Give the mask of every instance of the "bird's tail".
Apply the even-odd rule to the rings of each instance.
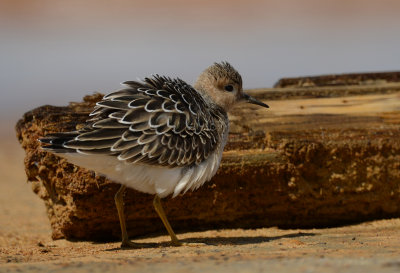
[[[80,133],[76,132],[63,132],[61,133],[55,133],[44,136],[46,137],[40,138],[38,139],[41,144],[41,146],[44,150],[55,153],[73,153],[77,152],[75,149],[67,148],[64,145],[69,141],[73,140]]]

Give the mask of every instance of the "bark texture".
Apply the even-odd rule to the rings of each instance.
[[[386,73],[384,79],[357,75],[361,82],[350,75],[335,76],[353,84],[333,86],[322,77],[314,87],[294,86],[265,89],[249,90],[248,93],[270,104],[270,110],[250,105],[239,106],[230,114],[231,130],[221,166],[216,176],[204,186],[195,192],[163,200],[166,213],[175,231],[223,228],[250,228],[276,226],[291,228],[333,226],[368,220],[400,216],[400,83],[396,82],[399,73]],[[102,98],[101,93],[84,97],[83,102],[71,104],[65,107],[43,106],[26,113],[16,126],[17,136],[26,152],[25,164],[27,176],[33,190],[45,203],[55,239],[59,238],[93,240],[112,240],[120,237],[118,217],[113,197],[120,186],[91,171],[75,166],[56,156],[39,149],[38,138],[52,132],[75,130],[83,124],[96,101]],[[166,232],[152,205],[152,196],[128,189],[125,198],[128,231],[131,236]]]

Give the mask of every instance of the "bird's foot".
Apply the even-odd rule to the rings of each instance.
[[[123,240],[121,244],[121,248],[134,248],[136,249],[144,247],[141,244],[135,243],[129,240]]]
[[[183,243],[176,239],[177,240],[171,240],[171,245],[174,246],[179,247],[177,246],[182,246],[183,244]]]

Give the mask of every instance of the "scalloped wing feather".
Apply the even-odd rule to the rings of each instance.
[[[216,132],[217,126],[223,134],[227,129],[227,114],[216,105],[209,107],[200,93],[182,80],[157,75],[146,79],[142,82],[131,81],[123,83],[129,87],[106,95],[97,105],[91,114],[87,126],[73,139],[67,141],[61,145],[70,151],[75,148],[79,153],[103,154],[117,156],[119,160],[134,163],[165,166],[171,168],[181,166],[193,166],[205,161],[217,147],[222,134]]]

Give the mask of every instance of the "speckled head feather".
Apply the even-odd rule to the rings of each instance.
[[[230,110],[234,104],[242,100],[243,100],[244,96],[242,86],[242,80],[241,76],[229,63],[225,62],[215,63],[202,72],[194,85],[195,89],[204,95],[210,98],[212,102],[217,104],[221,107],[226,111]]]
[[[242,78],[238,71],[234,69],[234,67],[227,62],[222,62],[220,63],[216,63],[205,70],[205,72],[211,75],[217,80],[225,78],[225,79],[229,79],[234,83],[241,87],[242,89]]]

